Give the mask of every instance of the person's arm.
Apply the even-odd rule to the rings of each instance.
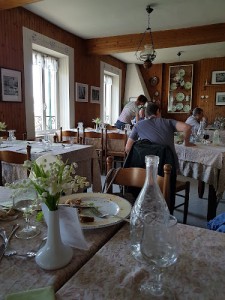
[[[130,138],[128,138],[125,148],[125,152],[128,154],[132,147],[134,142],[134,140]]]
[[[140,112],[136,113],[135,120],[136,118],[136,123],[139,121],[140,117],[139,118],[139,113]]]
[[[196,144],[190,143],[191,130],[191,126],[190,125],[183,122],[178,121],[176,124],[176,130],[179,132],[183,132],[184,138],[184,145],[188,147],[192,146],[196,146],[194,145]]]

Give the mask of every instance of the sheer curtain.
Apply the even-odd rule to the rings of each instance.
[[[111,114],[112,96],[112,89],[113,77],[105,74],[104,77],[104,122],[107,123],[111,124],[112,120],[111,118]]]
[[[39,52],[33,51],[33,97],[34,105],[35,127],[35,131],[37,132],[49,130],[57,128],[57,104],[58,82],[57,78],[58,70],[58,60],[55,58]]]

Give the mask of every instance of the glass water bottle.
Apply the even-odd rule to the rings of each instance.
[[[158,156],[149,155],[145,156],[146,170],[146,177],[144,185],[137,199],[136,200],[131,212],[130,221],[131,250],[132,254],[136,260],[141,261],[143,260],[141,255],[140,244],[142,238],[143,232],[143,223],[144,217],[147,213],[151,213],[151,212],[155,214],[155,212],[160,213],[166,217],[169,216],[169,212],[167,204],[164,198],[157,182],[157,177],[159,160]]]

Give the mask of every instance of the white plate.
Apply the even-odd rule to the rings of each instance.
[[[179,111],[183,109],[183,104],[182,103],[178,103],[176,106],[176,109],[179,110]]]
[[[170,86],[171,91],[172,90],[176,90],[177,88],[177,84],[176,83],[172,83]]]
[[[179,75],[183,77],[185,74],[185,70],[184,69],[180,69],[178,72]]]
[[[179,101],[183,101],[185,97],[186,96],[182,93],[178,93],[176,96],[176,100]]]
[[[189,112],[190,110],[190,106],[189,105],[185,105],[183,109],[185,112]]]
[[[176,108],[176,106],[172,106],[172,110],[174,113],[177,109]]]
[[[82,204],[87,203],[85,204],[90,204],[98,208],[99,212],[117,215],[123,218],[127,218],[130,214],[131,210],[131,204],[126,200],[118,196],[110,194],[96,193],[77,193],[79,194],[74,194],[66,196],[60,198],[60,203],[65,203],[66,200],[71,199],[69,200],[78,199],[82,199]],[[94,215],[95,220],[94,222],[86,223],[81,223],[81,227],[84,229],[93,229],[110,226],[122,222],[122,220],[115,217],[99,218]]]
[[[192,83],[190,81],[186,81],[188,82],[185,82],[184,86],[185,90],[190,90],[191,86],[192,88]]]

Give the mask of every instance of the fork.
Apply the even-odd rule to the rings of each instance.
[[[104,214],[100,212],[97,208],[93,207],[91,208],[90,209],[96,217],[102,218],[113,217],[120,219],[129,223],[130,223],[130,220],[126,218],[122,217],[118,215],[110,214],[106,213]]]

